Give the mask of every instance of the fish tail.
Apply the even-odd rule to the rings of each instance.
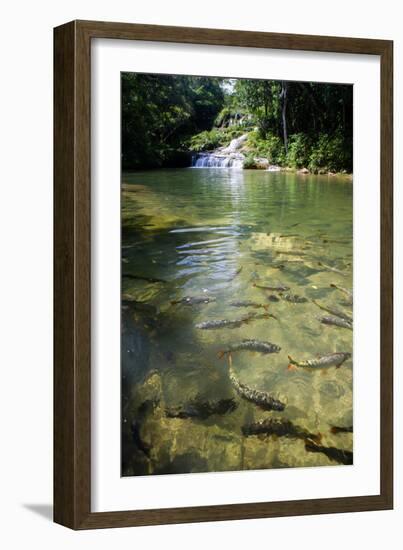
[[[221,359],[228,353],[230,352],[228,351],[222,350],[218,352],[217,355],[218,358]]]
[[[314,441],[320,444],[321,443],[323,438],[323,434],[320,432],[318,432],[314,437]]]
[[[289,363],[287,369],[289,371],[293,371],[297,370],[298,365],[296,361],[289,355],[288,356]]]

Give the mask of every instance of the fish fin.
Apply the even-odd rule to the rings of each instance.
[[[321,443],[323,438],[323,434],[321,432],[317,432],[319,433],[315,436],[315,441],[318,441],[316,442]]]
[[[297,371],[298,369],[299,368],[295,365],[290,363],[287,368],[288,371]]]
[[[336,426],[332,426],[330,429],[330,432],[333,434],[337,434],[339,430],[338,430]]]
[[[218,352],[217,353],[217,357],[220,359],[222,359],[228,352],[222,350]]]

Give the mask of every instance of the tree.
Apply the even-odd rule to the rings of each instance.
[[[273,91],[273,81],[265,80],[257,80],[241,79],[236,82],[235,88],[235,92],[237,99],[241,105],[249,109],[251,113],[255,115],[261,135],[265,138],[270,128],[270,120],[274,114],[271,108],[272,107]]]
[[[281,83],[281,90],[280,97],[282,105],[282,118],[283,134],[283,138],[286,156],[288,153],[288,146],[287,125],[286,112],[287,106],[287,102],[288,82],[283,80]]]

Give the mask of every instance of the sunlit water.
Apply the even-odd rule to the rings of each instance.
[[[303,438],[243,436],[242,427],[261,419],[271,417],[288,419],[307,432],[322,435],[321,446],[352,450],[352,433],[331,434],[331,426],[352,426],[352,359],[348,360],[339,368],[320,369],[313,372],[305,369],[288,370],[288,355],[300,360],[337,351],[352,352],[352,331],[345,328],[324,325],[317,319],[326,314],[312,300],[352,313],[345,296],[330,284],[352,289],[352,183],[346,177],[310,176],[259,171],[205,168],[197,169],[163,170],[123,174],[122,183],[122,449],[122,475],[136,475],[329,465],[338,464],[320,452],[307,452]],[[238,395],[229,378],[228,359],[217,357],[220,351],[246,338],[268,341],[281,346],[281,352],[267,355],[245,351],[232,354],[233,369],[241,383],[273,394],[287,404],[283,412],[265,411]],[[216,403],[223,399],[234,399],[236,410],[201,418],[170,418],[165,413],[173,408],[184,407],[191,401]],[[248,300],[266,306],[275,317],[253,319],[237,328],[202,330],[194,326],[204,321],[239,318],[249,313],[264,314],[265,308],[231,307],[231,301]],[[287,285],[292,293],[309,299],[306,303],[289,303],[277,292],[264,291],[253,284],[266,286]],[[191,305],[175,303],[186,297],[207,297],[210,302]],[[279,302],[268,301],[269,295],[277,295]]]

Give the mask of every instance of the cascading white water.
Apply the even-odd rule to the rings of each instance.
[[[233,139],[227,147],[222,147],[210,153],[201,153],[193,155],[192,160],[192,166],[196,168],[228,168],[243,169],[244,154],[237,152],[248,137],[246,133],[238,138]]]
[[[199,168],[230,168],[243,169],[243,162],[244,158],[243,155],[222,155],[215,153],[201,153],[192,156],[192,167]]]

